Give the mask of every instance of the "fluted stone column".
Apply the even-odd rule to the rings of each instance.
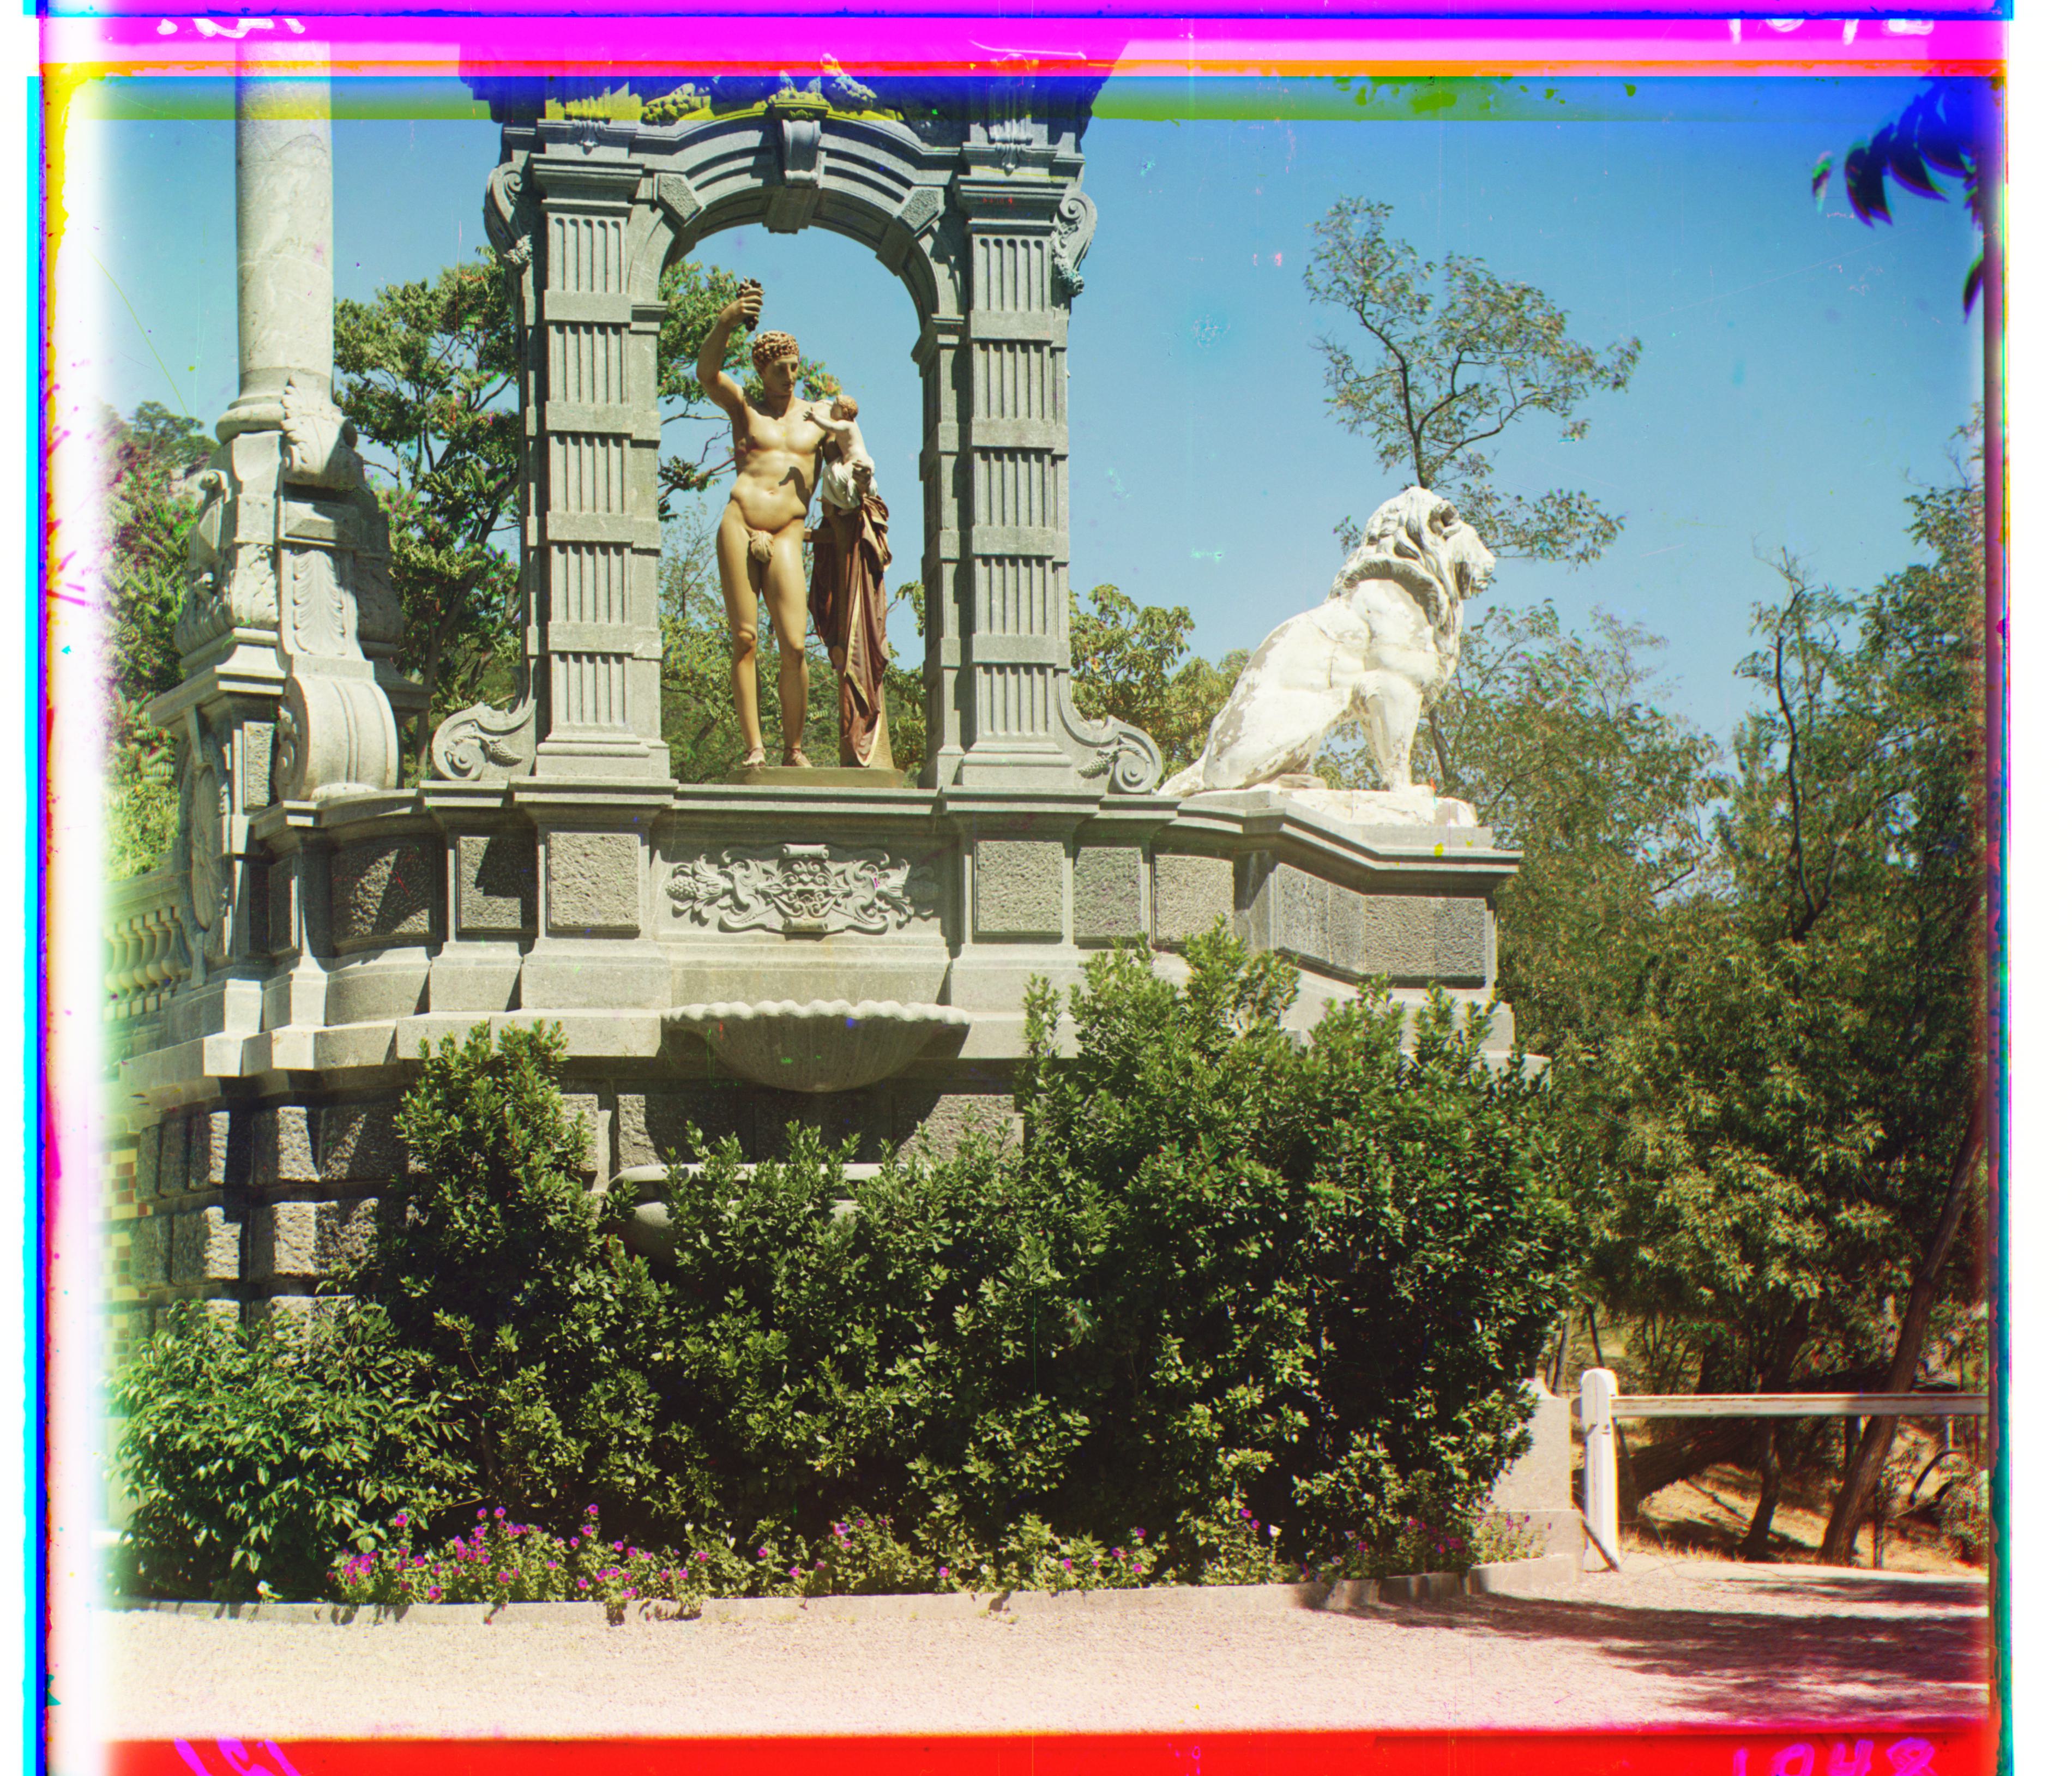
[[[182,810],[179,854],[188,873],[188,948],[209,997],[180,1013],[197,1030],[252,1029],[259,1014],[256,982],[268,968],[271,936],[247,855],[249,818],[274,801],[310,801],[323,791],[394,787],[401,775],[397,712],[421,709],[425,695],[393,664],[403,619],[388,578],[386,520],[365,482],[352,428],[331,400],[333,277],[331,166],[328,80],[253,76],[238,80],[236,139],[240,339],[240,392],[220,420],[187,550],[187,594],[175,631],[184,679],[152,705],[154,720],[179,734]]]
[[[242,78],[237,82],[236,138],[240,389],[218,428],[220,437],[253,428],[280,428],[284,421],[283,394],[291,380],[328,389],[333,364],[333,206],[331,139],[328,80]]]

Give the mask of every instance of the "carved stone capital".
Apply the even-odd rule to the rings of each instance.
[[[332,401],[328,388],[310,385],[291,377],[282,393],[283,480],[293,483],[340,491],[356,490],[364,484],[363,467],[355,449],[357,434],[352,423]]]

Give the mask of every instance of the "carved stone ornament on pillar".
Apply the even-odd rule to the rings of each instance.
[[[323,389],[312,389],[294,378],[284,391],[278,567],[281,650],[290,668],[281,707],[274,783],[283,800],[307,800],[325,792],[390,788],[400,780],[400,750],[390,701],[361,648],[360,594],[386,590],[385,529],[368,492],[349,423]],[[377,627],[387,627],[390,612],[376,612]],[[369,557],[379,558],[380,572],[363,564]]]

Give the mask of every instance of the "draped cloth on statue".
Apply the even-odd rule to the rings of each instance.
[[[891,768],[892,763],[884,712],[883,684],[890,656],[886,636],[887,604],[884,577],[890,559],[887,507],[874,491],[866,491],[852,510],[824,501],[822,524],[814,536],[814,561],[808,599],[809,615],[839,676],[838,732],[842,765]]]

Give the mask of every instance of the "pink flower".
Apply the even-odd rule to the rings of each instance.
[[[701,1550],[697,1552],[697,1559],[701,1562],[709,1561],[709,1556],[706,1551]]]
[[[1072,1561],[1068,1556],[1063,1560],[1063,1568],[1068,1572],[1071,1569]]]
[[[939,1567],[938,1574],[939,1578],[946,1578],[949,1577],[949,1568],[946,1565]]]
[[[434,1587],[429,1589],[427,1593],[427,1601],[436,1603],[441,1600],[442,1593],[440,1589]]]
[[[598,1514],[598,1507],[593,1503],[586,1507],[586,1515],[594,1517]]]
[[[478,1513],[478,1521],[486,1520],[488,1515],[487,1510],[479,1509]]]

